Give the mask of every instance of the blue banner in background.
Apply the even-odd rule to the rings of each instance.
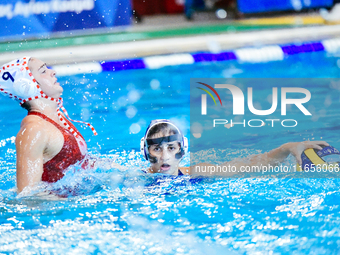
[[[259,13],[264,12],[283,11],[292,10],[299,11],[303,9],[317,8],[324,7],[331,7],[333,4],[333,0],[237,0],[238,10],[243,13]]]
[[[1,41],[6,41],[6,39],[16,37],[21,39],[29,37],[34,37],[45,36],[55,32],[101,28],[120,26],[125,26],[130,24],[132,11],[130,1],[124,0],[1,0],[0,5],[0,20],[2,27],[0,34]]]

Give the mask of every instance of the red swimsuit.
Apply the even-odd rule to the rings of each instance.
[[[86,154],[81,152],[79,145],[83,147],[83,152],[86,147],[86,143],[84,139],[77,129],[68,121],[67,121],[70,126],[75,130],[78,136],[78,142],[74,135],[69,131],[61,126],[51,119],[45,115],[38,112],[29,112],[28,115],[35,115],[40,117],[49,122],[59,129],[63,135],[64,139],[64,143],[62,148],[58,154],[54,156],[51,160],[43,164],[43,168],[42,181],[51,182],[55,182],[61,179],[64,175],[64,170],[68,167],[84,159]]]

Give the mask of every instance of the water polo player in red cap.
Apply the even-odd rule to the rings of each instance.
[[[5,95],[18,101],[22,107],[28,110],[28,114],[22,121],[20,129],[16,137],[17,167],[17,190],[19,194],[25,187],[31,187],[35,185],[40,181],[52,182],[56,182],[64,176],[64,170],[68,167],[84,159],[87,152],[87,146],[85,141],[80,133],[65,116],[61,113],[60,109],[68,116],[66,111],[62,104],[62,96],[63,89],[57,81],[56,74],[54,70],[47,68],[46,63],[38,59],[30,57],[23,57],[23,58],[15,60],[2,66],[0,70],[0,92]],[[86,123],[91,129],[96,136],[96,132],[90,124]]]

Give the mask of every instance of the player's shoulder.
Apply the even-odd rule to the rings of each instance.
[[[40,134],[47,133],[48,133],[49,128],[44,121],[44,120],[38,117],[28,115],[22,120],[21,124],[20,129],[16,137],[16,141],[25,140],[44,140],[48,137]]]
[[[30,131],[43,130],[49,127],[46,125],[46,121],[45,121],[41,118],[37,116],[32,115],[28,115],[22,120],[21,124],[20,129],[27,129]]]
[[[190,167],[179,167],[180,171],[185,175],[190,175],[191,174]]]

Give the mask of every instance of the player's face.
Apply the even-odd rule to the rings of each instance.
[[[178,173],[178,166],[180,161],[181,160],[176,158],[176,154],[180,152],[181,147],[178,141],[175,141],[171,142],[159,144],[156,144],[152,145],[148,148],[150,156],[156,158],[156,163],[151,163],[151,166],[152,172],[157,173],[162,173],[166,174],[177,175]],[[163,136],[162,132],[157,134],[156,134],[151,138],[159,138]]]

